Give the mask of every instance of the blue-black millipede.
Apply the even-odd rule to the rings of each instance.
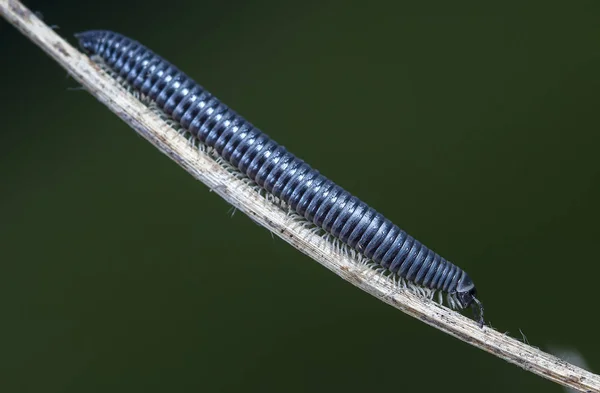
[[[206,146],[213,148],[216,153],[259,186],[286,204],[295,212],[388,271],[418,285],[447,293],[456,299],[460,308],[471,306],[479,315],[479,322],[483,327],[483,307],[476,297],[475,285],[466,272],[423,245],[382,215],[299,159],[224,104],[180,70],[136,41],[114,32],[102,30],[93,30],[76,34],[81,48],[89,55],[99,56],[111,70],[133,90],[149,98],[158,108]]]

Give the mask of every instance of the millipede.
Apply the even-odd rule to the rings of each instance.
[[[90,30],[75,35],[84,53],[99,59],[128,87],[138,94],[148,98],[162,112],[195,138],[273,197],[282,202],[297,214],[359,253],[386,272],[421,287],[447,294],[451,308],[472,308],[480,325],[484,324],[482,303],[477,299],[475,285],[466,272],[422,244],[365,203],[322,175],[232,110],[177,68],[138,42],[118,33],[105,30]]]

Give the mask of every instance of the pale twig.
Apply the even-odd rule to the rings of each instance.
[[[305,228],[278,205],[264,198],[249,185],[241,181],[207,155],[191,147],[184,137],[178,134],[156,114],[126,91],[85,56],[76,50],[44,24],[17,0],[0,0],[0,13],[62,66],[95,97],[162,152],[236,208],[296,248],[314,259],[344,279],[386,303],[446,333],[547,379],[584,392],[600,392],[600,377],[487,327],[481,328],[475,322],[428,299],[396,288],[392,280],[384,276],[376,277],[353,257],[335,247],[327,247],[320,234]]]

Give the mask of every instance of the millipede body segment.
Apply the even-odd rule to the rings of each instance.
[[[478,308],[480,323],[483,324],[483,310],[477,298],[474,283],[464,271],[423,245],[382,215],[311,167],[225,105],[180,70],[136,41],[117,33],[101,30],[94,30],[76,34],[81,48],[90,55],[97,55],[134,90],[150,98],[163,112],[176,121],[202,143],[212,148],[225,160],[307,220],[326,231],[385,269],[419,285],[454,295],[462,308],[470,306]]]

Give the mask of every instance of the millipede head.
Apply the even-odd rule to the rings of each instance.
[[[456,292],[456,296],[459,301],[461,307],[466,308],[470,306],[473,310],[474,315],[476,315],[481,328],[484,324],[483,313],[484,311],[482,303],[476,298],[477,291],[474,284],[465,272],[462,277],[458,284]]]

